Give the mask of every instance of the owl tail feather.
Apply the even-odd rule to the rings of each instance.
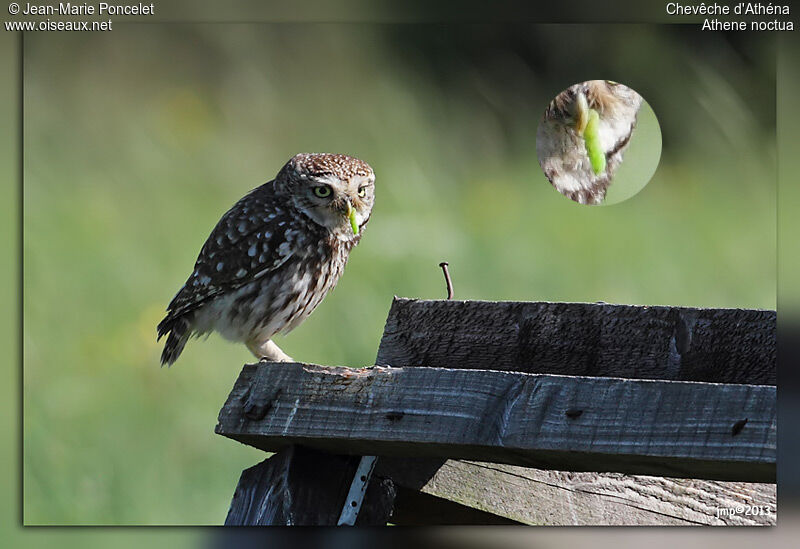
[[[176,317],[169,315],[158,325],[158,341],[165,335],[169,334],[161,356],[161,365],[171,365],[178,359],[191,335],[191,319],[184,315]]]

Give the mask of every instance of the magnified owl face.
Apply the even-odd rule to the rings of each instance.
[[[617,169],[621,166],[625,152],[635,134],[639,113],[643,100],[637,92],[624,85],[606,80],[592,80],[573,85],[558,94],[548,105],[537,131],[537,154],[541,166],[548,180],[562,194],[581,204],[601,204],[605,202],[607,191],[614,181]],[[633,184],[639,190],[649,179],[652,173],[645,179],[641,178]],[[660,153],[660,132],[657,147],[653,171]]]

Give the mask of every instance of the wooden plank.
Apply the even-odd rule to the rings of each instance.
[[[502,464],[423,458],[381,458],[375,474],[390,478],[398,491],[395,516],[392,521],[397,524],[465,524],[481,518],[468,517],[465,522],[456,522],[461,515],[434,518],[430,515],[397,513],[402,494],[417,492],[428,497],[426,508],[434,509],[457,505],[494,516],[494,521],[502,519],[533,525],[774,525],[776,521],[776,485],[669,478],[608,473],[582,473],[542,470]],[[770,509],[769,513],[745,514],[746,506]],[[481,524],[489,524],[491,519],[483,518]]]
[[[467,369],[485,369],[571,375],[766,385],[776,385],[776,316],[775,311],[574,303],[454,301],[430,301],[394,298],[375,364],[398,367],[420,366]]]
[[[638,474],[757,482],[775,482],[776,437],[775,387],[559,376],[492,371],[427,368],[371,368],[358,370],[291,363],[245,365],[219,417],[216,433],[271,452],[291,444],[302,444],[338,453],[479,460],[547,469]]]
[[[358,458],[334,455],[306,448],[290,446],[255,466],[243,471],[237,487],[225,522],[226,526],[300,525],[336,525],[358,462]],[[396,490],[390,480],[374,477],[368,488],[362,508],[355,525],[385,525],[389,519]]]
[[[446,367],[455,356],[458,367],[493,368],[548,373],[600,373],[606,375],[684,380],[716,380],[736,383],[775,384],[775,314],[770,311],[708,310],[659,307],[642,308],[599,304],[508,303],[421,301],[395,298],[387,323],[377,362],[406,367],[425,365]],[[383,459],[381,470],[396,482],[399,491],[416,489],[445,501],[466,503],[502,516],[530,524],[774,524],[775,515],[710,517],[708,502],[756,503],[775,506],[775,485],[734,483],[619,475],[615,473],[569,473],[531,469],[499,464],[476,464],[472,462],[414,459],[408,460]],[[749,349],[764,343],[764,366],[737,367],[726,363],[725,352],[758,359]],[[705,344],[707,366],[698,365],[700,355],[691,341],[719,341],[745,331],[744,336],[734,346]],[[684,493],[685,482],[693,484],[688,489],[703,497],[682,502],[671,495]],[[553,500],[548,512],[526,503]],[[638,321],[652,337],[635,339]],[[514,359],[535,356],[538,361],[514,365]],[[705,337],[701,339],[694,332],[699,320]],[[579,479],[577,487],[565,481],[564,475]],[[663,487],[655,492],[659,497],[648,497],[654,484]],[[554,336],[555,330],[564,330],[564,340]],[[577,340],[565,358],[561,352]],[[651,360],[640,359],[650,351]],[[663,369],[657,368],[661,356]]]

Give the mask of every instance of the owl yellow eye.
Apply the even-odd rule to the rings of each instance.
[[[313,192],[317,197],[322,198],[326,198],[331,196],[332,192],[331,188],[326,185],[322,185],[313,187]]]
[[[366,186],[363,186],[358,189],[358,196],[363,198],[364,197],[366,196],[367,188]]]

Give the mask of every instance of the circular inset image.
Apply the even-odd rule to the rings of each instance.
[[[656,170],[661,155],[661,133],[655,113],[637,92],[622,84],[606,80],[592,80],[573,85],[557,95],[547,108],[537,130],[537,153],[540,164],[548,180],[563,195],[580,204],[607,205],[623,201],[635,195],[649,182]]]

